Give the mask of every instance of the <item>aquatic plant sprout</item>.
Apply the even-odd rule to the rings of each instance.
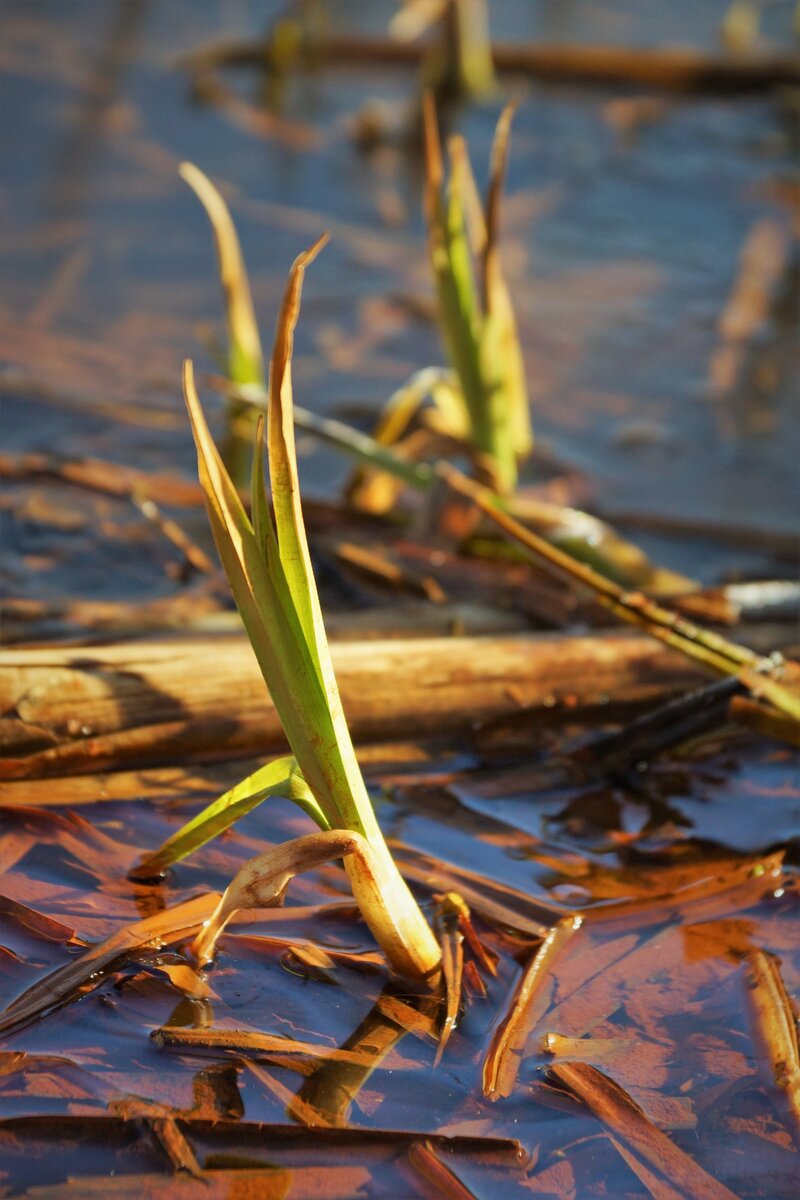
[[[427,462],[412,460],[406,435],[415,414],[430,400],[424,423],[434,434],[463,445],[474,445],[473,423],[456,370],[427,366],[389,397],[372,438],[335,420],[294,408],[295,423],[354,455],[362,463],[347,491],[355,505],[379,512],[390,510],[406,484],[422,490],[433,487],[437,471]],[[245,265],[231,214],[221,193],[199,168],[185,161],[179,172],[203,203],[213,228],[225,305],[228,347],[225,391],[229,400],[229,429],[221,456],[240,491],[248,486],[252,442],[258,410],[268,409],[263,353]],[[486,255],[484,290],[492,296],[490,329],[506,335],[487,338],[487,345],[497,351],[509,380],[504,393],[516,398],[509,408],[515,423],[516,458],[521,458],[531,449],[532,437],[524,370],[510,301],[500,270],[497,242],[498,210],[511,113],[509,108],[501,118],[496,139],[489,196],[484,217],[463,146],[456,151],[467,171],[465,196],[476,243]],[[522,497],[506,496],[510,509],[541,528],[543,521],[550,538],[574,556],[588,561],[618,581],[665,592],[692,589],[692,581],[652,566],[638,548],[622,540],[609,527],[590,515]],[[515,471],[515,453],[511,446],[503,451]],[[429,440],[423,437],[423,456],[432,449]],[[245,803],[237,787],[236,805]],[[502,395],[496,400],[502,414]]]
[[[437,467],[416,458],[430,458],[433,448],[429,434],[455,445],[475,446],[476,434],[457,371],[440,367],[423,368],[391,396],[384,407],[372,438],[337,421],[294,408],[295,423],[353,455],[361,464],[347,490],[353,504],[378,513],[391,510],[406,484],[424,490],[435,486]],[[229,426],[221,457],[239,490],[248,487],[252,444],[258,412],[268,407],[263,354],[245,265],[231,214],[220,192],[202,171],[191,163],[182,163],[180,174],[202,200],[214,233],[225,305],[228,345],[225,392],[229,400]],[[497,243],[498,211],[512,109],[502,115],[496,136],[488,200],[484,214],[462,142],[452,143],[465,183],[461,206],[472,231],[472,238],[483,259],[483,289],[491,298],[485,363],[495,354],[508,380],[495,399],[507,436],[513,433],[516,450],[505,440],[501,454],[516,472],[516,460],[531,450],[532,436],[524,370],[510,299],[501,273]],[[622,583],[643,587],[660,594],[691,591],[695,584],[689,579],[651,564],[639,548],[626,541],[594,516],[520,495],[506,495],[500,498],[516,516],[539,529],[556,545]],[[412,452],[408,428],[418,411],[427,404],[418,455]],[[229,800],[238,806],[247,805],[241,784]],[[496,486],[491,457],[477,455]],[[428,114],[437,142],[436,117],[431,103]],[[264,787],[275,787],[274,772]],[[510,412],[514,427],[504,417]]]
[[[427,91],[423,101],[426,176],[424,198],[429,253],[436,294],[437,317],[450,369],[428,368],[417,372],[386,402],[374,432],[375,441],[413,459],[431,453],[431,438],[407,432],[420,411],[425,430],[466,447],[473,457],[478,476],[502,496],[511,496],[518,482],[518,464],[532,452],[533,436],[525,369],[512,302],[502,270],[499,247],[499,215],[514,106],[507,106],[499,119],[493,145],[486,202],[480,200],[464,138],[452,136],[448,145],[450,172],[447,181],[433,96]],[[377,468],[358,470],[349,489],[350,498],[360,507],[379,512],[390,509],[401,487],[397,481],[390,484]]]
[[[370,929],[394,968],[407,977],[422,978],[437,970],[442,955],[431,930],[390,856],[372,808],[341,706],[310,559],[299,494],[292,411],[291,357],[305,269],[328,238],[323,237],[293,263],[277,324],[270,370],[266,446],[269,461],[270,507],[264,471],[264,420],[259,420],[252,476],[252,522],[248,516],[211,436],[196,392],[192,363],[185,362],[184,392],[197,450],[199,475],[217,549],[240,613],[296,762],[272,763],[204,811],[138,868],[139,873],[155,864],[161,867],[206,841],[267,795],[281,793],[296,801],[323,830],[350,831],[368,844],[368,855],[348,850],[344,860],[356,901]],[[342,849],[328,857],[343,857]]]
[[[426,182],[425,205],[430,257],[436,288],[439,320],[447,353],[457,377],[464,418],[470,433],[470,440],[486,475],[500,494],[509,494],[517,484],[517,462],[530,453],[533,443],[525,369],[511,300],[502,271],[499,249],[499,217],[513,106],[507,106],[500,117],[493,145],[486,205],[480,205],[465,142],[459,136],[449,139],[450,178],[447,182],[433,97],[427,93],[424,102]]]

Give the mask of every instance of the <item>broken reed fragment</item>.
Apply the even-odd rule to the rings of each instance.
[[[409,1168],[409,1184],[417,1191],[420,1178],[430,1187],[430,1193],[426,1189],[422,1194],[434,1195],[441,1200],[477,1200],[476,1196],[441,1159],[429,1142],[420,1141],[410,1147],[406,1153],[405,1160]],[[399,1166],[403,1169],[402,1159]]]
[[[793,1122],[795,1136],[800,1136],[800,1056],[796,1015],[780,970],[779,962],[774,956],[759,949],[749,952],[745,965],[747,988],[746,994],[755,1043],[762,1060],[768,1067],[766,1084],[775,1086],[783,1092]]]
[[[111,971],[115,970],[131,956],[150,949],[160,949],[193,934],[212,913],[219,899],[218,893],[208,893],[120,929],[105,940],[91,947],[80,956],[49,973],[29,988],[0,1014],[0,1034],[8,1034],[99,986]]]
[[[434,924],[442,950],[442,969],[445,985],[446,1009],[434,1065],[438,1064],[456,1024],[462,995],[464,960],[463,944],[464,936],[459,924],[463,913],[468,911],[461,897],[454,893],[447,893],[437,901]]]
[[[283,1176],[284,1191],[274,1193],[275,1197],[287,1195],[289,1181],[298,1196],[353,1196],[353,1186],[342,1186],[343,1175],[337,1175],[336,1164],[366,1157],[392,1163],[399,1152],[423,1140],[449,1157],[462,1156],[495,1167],[512,1167],[524,1164],[526,1157],[519,1140],[498,1136],[426,1134],[403,1128],[320,1129],[312,1133],[298,1125],[180,1115],[181,1128],[203,1157],[206,1182],[222,1181],[222,1190],[209,1189],[208,1194],[215,1198],[273,1197],[268,1181],[279,1175],[273,1164],[292,1151],[313,1151],[314,1165],[307,1168],[293,1155],[290,1180]],[[97,1146],[138,1147],[137,1127],[116,1115],[63,1113],[10,1118],[4,1132],[14,1131],[15,1150],[34,1142],[48,1154],[61,1150],[65,1142],[76,1147],[87,1161]],[[162,1173],[156,1176],[117,1175],[113,1182],[113,1195],[118,1191],[116,1183],[134,1181],[135,1186],[119,1188],[120,1195],[142,1198],[161,1194],[153,1180],[160,1180],[166,1187],[165,1195],[172,1195],[176,1179]],[[238,1173],[224,1169],[223,1156],[232,1150],[242,1159],[256,1166],[248,1186],[227,1188],[228,1177]],[[63,1184],[55,1184],[51,1193],[49,1187],[35,1188],[35,1194],[57,1195],[62,1200],[69,1191]],[[109,1175],[105,1173],[103,1186],[91,1187],[90,1194],[109,1198]],[[184,1193],[194,1199],[207,1193],[195,1186]],[[332,1188],[320,1192],[321,1169]],[[74,1187],[75,1197],[84,1195],[83,1178]],[[356,1194],[369,1194],[357,1186]]]
[[[287,1116],[307,1128],[331,1128],[332,1124],[327,1117],[290,1090],[287,1086],[269,1072],[258,1062],[247,1059],[244,1064],[246,1070],[260,1082],[285,1108]]]
[[[521,524],[499,506],[497,497],[488,489],[469,479],[460,471],[443,463],[437,463],[437,473],[457,494],[467,497],[509,537],[528,549],[553,573],[589,590],[600,604],[628,623],[633,624],[691,658],[722,674],[737,676],[755,698],[766,702],[785,717],[800,724],[800,665],[776,655],[775,659],[762,656],[690,621],[639,592],[631,592],[555,547]]]
[[[244,1030],[195,1029],[165,1026],[152,1031],[151,1038],[159,1048],[207,1057],[233,1054],[258,1061],[262,1060],[295,1070],[304,1075],[311,1074],[310,1068],[326,1063],[340,1063],[374,1070],[381,1062],[382,1057],[364,1050],[353,1050],[298,1040],[293,1038]],[[402,1069],[397,1062],[391,1062],[391,1070]]]
[[[121,1099],[112,1099],[108,1106],[109,1112],[129,1122],[135,1122],[146,1129],[152,1140],[169,1158],[174,1172],[184,1171],[191,1177],[197,1179],[202,1178],[202,1171],[194,1151],[175,1119],[181,1115],[180,1110],[171,1110],[165,1105],[135,1097],[125,1097]]]
[[[653,1124],[626,1091],[595,1067],[583,1062],[559,1063],[550,1066],[548,1074],[585,1104],[604,1126],[609,1139],[655,1200],[737,1200],[736,1196],[725,1186],[709,1174]]]
[[[549,985],[553,963],[583,923],[583,917],[571,913],[553,926],[531,959],[513,995],[511,1007],[492,1039],[483,1064],[483,1094],[491,1100],[509,1097],[513,1091],[527,1042],[534,1025],[543,1014],[550,999]]]
[[[636,898],[602,901],[583,911],[586,927],[634,924],[639,931],[665,920],[699,922],[742,911],[775,894],[783,885],[785,878],[783,863],[785,851],[781,849],[768,856],[710,858],[698,877],[662,892]]]

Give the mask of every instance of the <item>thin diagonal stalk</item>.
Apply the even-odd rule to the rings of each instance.
[[[460,471],[443,463],[437,463],[436,473],[455,492],[472,500],[487,517],[510,537],[531,551],[555,573],[589,589],[600,603],[626,622],[635,625],[690,657],[724,674],[738,675],[754,694],[767,698],[777,709],[800,722],[800,699],[775,677],[782,665],[699,626],[651,600],[640,592],[631,592],[555,547],[528,529],[502,509],[491,491],[469,479]]]

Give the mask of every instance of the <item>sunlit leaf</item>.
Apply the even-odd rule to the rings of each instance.
[[[263,384],[264,378],[263,354],[247,275],[236,230],[226,203],[215,186],[202,171],[190,162],[183,162],[179,169],[180,175],[194,191],[205,208],[213,229],[225,302],[229,344],[228,374],[232,381],[239,384]]]
[[[196,395],[191,364],[187,362],[184,375],[185,394],[198,452],[198,467],[216,545],[247,632],[292,749],[305,778],[329,821],[336,820],[336,762],[338,751],[327,699],[297,615],[292,607],[290,593],[276,553],[268,567],[238,495],[219,458]]]
[[[486,212],[482,213],[464,139],[453,137],[449,143],[450,177],[445,185],[445,174],[434,104],[429,94],[424,105],[426,165],[425,205],[430,255],[436,287],[440,326],[446,349],[457,375],[470,422],[470,439],[485,473],[501,493],[510,493],[517,484],[517,462],[531,451],[532,441],[525,371],[513,309],[500,264],[498,237],[500,199],[513,109],[507,108],[501,117],[494,144]]]
[[[251,487],[250,491],[252,524],[257,545],[266,561],[268,557],[268,547],[275,536],[267,493],[264,469],[265,443],[265,421],[263,415],[259,415],[257,425],[251,475]]]
[[[305,811],[322,829],[329,828],[329,823],[298,769],[293,757],[283,757],[265,765],[214,801],[163,843],[159,849],[144,859],[136,869],[135,874],[140,877],[155,875],[184,858],[217,836],[269,797],[281,797],[292,801]]]
[[[325,240],[321,239],[292,266],[277,325],[270,375],[267,446],[269,460],[272,513],[267,502],[263,469],[263,431],[259,430],[253,474],[253,522],[249,519],[211,437],[195,389],[191,362],[184,365],[184,392],[198,454],[198,469],[216,545],[244,624],[293,753],[312,796],[326,825],[368,840],[371,854],[347,853],[345,863],[356,900],[372,932],[396,969],[411,977],[424,977],[438,969],[441,955],[433,934],[393,863],[373,812],[343,713],[320,610],[300,504],[293,426],[291,375],[291,357],[304,271]],[[245,785],[238,797],[248,806],[253,794]]]
[[[497,357],[502,403],[508,411],[511,444],[518,459],[526,457],[534,447],[525,367],[512,303],[502,270],[499,242],[499,220],[503,186],[506,170],[511,123],[515,107],[508,104],[501,115],[494,139],[485,217],[486,243],[483,261],[483,299],[485,318],[485,330],[491,328],[491,334],[484,332],[484,337],[494,342],[492,351]]]

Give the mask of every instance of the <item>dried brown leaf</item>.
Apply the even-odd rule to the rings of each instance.
[[[483,1094],[493,1100],[509,1096],[513,1089],[528,1039],[535,1023],[542,1015],[552,996],[553,986],[551,971],[554,962],[583,923],[581,916],[572,915],[563,918],[552,928],[529,962],[514,993],[511,1006],[493,1038],[483,1063]]]
[[[161,947],[191,934],[211,914],[219,899],[218,893],[208,893],[124,927],[99,944],[92,947],[78,958],[58,968],[33,985],[0,1014],[0,1033],[9,1033],[65,1004],[82,992],[98,986],[108,974],[133,954],[149,948]]]
[[[797,1019],[782,977],[778,960],[761,950],[754,950],[748,955],[746,971],[748,987],[747,996],[756,1046],[769,1068],[767,1081],[783,1092],[795,1126],[796,1132],[800,1133],[800,1054],[798,1050]]]

